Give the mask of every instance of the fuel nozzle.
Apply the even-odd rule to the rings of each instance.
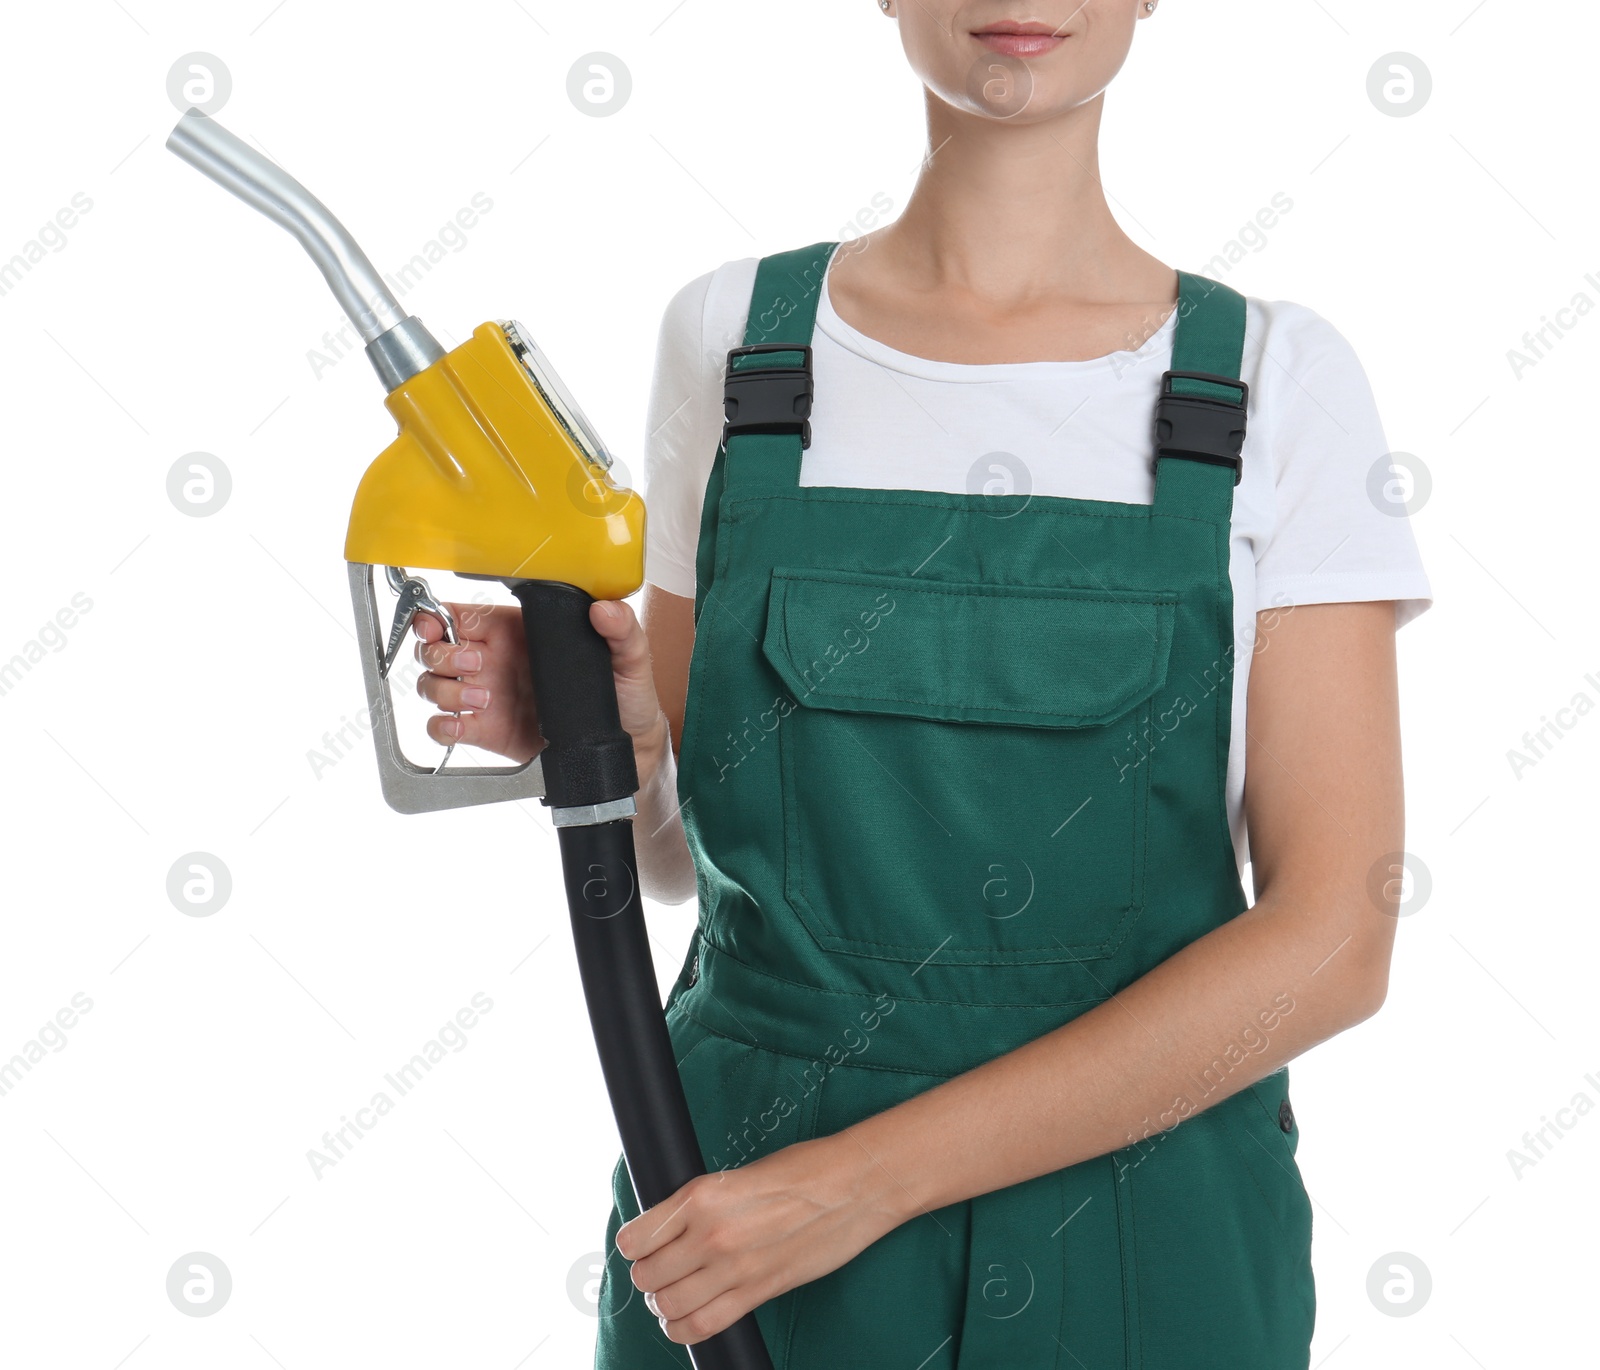
[[[189,110],[168,138],[167,148],[294,235],[310,255],[365,342],[399,432],[362,475],[344,546],[383,794],[393,808],[410,814],[542,795],[557,831],[577,960],[600,1061],[640,1210],[666,1199],[706,1169],[661,1004],[643,912],[632,828],[638,779],[631,737],[621,724],[609,644],[589,622],[593,600],[624,598],[642,584],[645,512],[641,497],[613,481],[611,456],[526,329],[510,321],[484,323],[448,354],[399,304],[345,228],[298,182],[198,110]],[[507,585],[521,604],[542,752],[521,767],[423,769],[404,756],[395,724],[389,670],[416,613],[435,613],[454,641],[454,621],[415,569],[438,569]],[[697,1370],[773,1370],[756,1317],[753,1312],[688,1350]],[[373,574],[381,566],[400,602],[387,629],[378,610]]]
[[[610,453],[526,329],[510,321],[484,323],[449,353],[403,308],[351,234],[300,182],[198,109],[183,114],[166,141],[169,150],[296,237],[364,340],[399,432],[365,471],[353,500],[345,546],[384,792],[391,805],[407,813],[542,795],[544,760],[512,768],[418,766],[403,754],[395,725],[388,667],[416,612],[431,612],[453,630],[422,572],[436,570],[518,586],[526,582],[566,584],[592,598],[624,598],[643,582],[644,505],[637,494],[614,483]],[[399,599],[387,625],[377,603],[373,571],[381,566]],[[632,792],[608,764],[608,801]]]
[[[225,189],[289,231],[307,251],[366,344],[365,350],[388,393],[445,355],[444,350],[416,317],[407,315],[350,233],[302,184],[199,109],[190,108],[171,131],[166,147]]]

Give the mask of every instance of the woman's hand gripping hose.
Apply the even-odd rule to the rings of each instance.
[[[524,763],[543,748],[531,686],[522,615],[516,607],[450,602],[462,643],[455,648],[444,642],[440,620],[420,612],[412,624],[418,637],[417,660],[428,669],[418,680],[417,693],[441,710],[426,726],[430,737],[442,745],[460,742]],[[695,873],[681,819],[677,793],[677,771],[668,720],[657,697],[647,636],[631,606],[623,601],[596,601],[590,609],[590,622],[610,647],[621,724],[632,738],[639,779],[634,826],[640,880],[645,897],[666,904],[682,903],[696,895]]]

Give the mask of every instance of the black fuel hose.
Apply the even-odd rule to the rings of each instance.
[[[588,621],[592,597],[577,587],[557,582],[525,581],[511,587],[522,605],[534,696],[546,746],[540,755],[546,783],[545,801],[555,815],[576,955],[597,1051],[633,1189],[641,1211],[660,1203],[706,1169],[677,1068],[655,974],[641,902],[631,818],[604,818],[602,806],[632,797],[638,786],[631,739],[620,724],[609,646]],[[687,1348],[697,1370],[772,1370],[770,1360],[753,1311],[719,1334]]]

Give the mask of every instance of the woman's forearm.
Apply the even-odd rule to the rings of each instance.
[[[1302,1052],[1372,1014],[1381,1002],[1386,984],[1387,933],[1370,920],[1385,917],[1368,908],[1342,917],[1267,900],[1193,943],[1108,1000],[1063,1027],[831,1137],[840,1171],[883,1233],[919,1214],[1144,1141],[1269,1074]]]
[[[677,795],[677,769],[666,715],[661,714],[652,742],[635,746],[641,785],[636,795],[637,812],[634,821],[634,837],[641,891],[646,898],[662,903],[679,904],[696,896],[696,874],[688,846]]]

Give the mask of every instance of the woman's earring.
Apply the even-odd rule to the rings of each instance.
[[[1155,12],[1156,6],[1156,0],[1145,0],[1144,9],[1147,14]]]
[[[879,0],[880,9],[886,14],[889,14],[891,8],[892,0]]]

